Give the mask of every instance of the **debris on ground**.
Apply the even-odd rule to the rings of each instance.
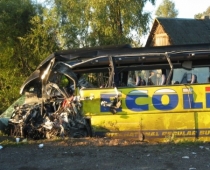
[[[39,148],[43,148],[44,146],[44,144],[39,144],[38,146]]]
[[[189,156],[184,156],[181,158],[185,159],[189,159]]]

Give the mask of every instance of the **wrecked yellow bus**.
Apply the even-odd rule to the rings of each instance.
[[[16,135],[34,138],[48,138],[59,135],[61,136],[80,137],[93,136],[117,138],[130,138],[145,141],[158,141],[163,142],[181,140],[187,140],[192,141],[197,140],[206,141],[210,141],[210,85],[209,81],[210,65],[210,44],[196,44],[192,45],[167,46],[132,48],[128,45],[107,47],[100,47],[59,51],[54,53],[44,60],[23,84],[20,90],[23,97],[15,104],[1,115],[0,124],[1,129],[5,128],[10,135]]]

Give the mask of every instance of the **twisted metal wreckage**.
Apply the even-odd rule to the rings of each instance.
[[[80,98],[77,94],[76,89],[93,88],[94,86],[86,80],[86,78],[79,73],[87,73],[89,71],[78,71],[78,73],[73,72],[72,69],[78,65],[76,64],[86,63],[89,59],[92,64],[91,58],[98,50],[93,48],[94,51],[87,49],[87,51],[81,50],[64,51],[55,53],[51,55],[38,66],[35,72],[33,72],[29,78],[25,81],[20,90],[20,94],[25,94],[24,103],[27,104],[17,105],[13,105],[15,110],[8,109],[10,113],[6,112],[11,116],[8,120],[4,118],[0,119],[0,130],[2,130],[11,136],[17,136],[34,139],[38,139],[51,138],[57,136],[63,137],[68,136],[76,138],[85,137],[93,137],[93,129],[91,128],[90,117],[85,117],[82,113],[82,104]],[[111,87],[113,83],[112,80],[114,76],[114,67],[112,57],[109,56],[109,63],[110,69],[109,84],[105,87]],[[116,98],[110,103],[102,102],[102,105],[109,107],[112,112],[116,112],[115,107],[119,107],[120,103]],[[60,86],[63,76],[71,81],[64,87]],[[86,61],[82,61],[83,56],[86,60]],[[127,46],[122,46],[121,48],[127,48]],[[81,55],[81,58],[76,55]],[[104,57],[98,57],[103,59]],[[90,100],[92,99],[90,95]]]
[[[31,103],[14,106],[14,110],[8,123],[6,130],[9,136],[18,136],[28,138],[36,139],[51,138],[54,136],[59,136],[63,137],[66,136],[77,137],[81,137],[92,136],[89,120],[84,118],[81,111],[82,106],[78,97],[73,95],[73,91],[70,86],[70,88],[65,88],[61,89],[56,83],[50,82],[45,84],[43,75],[41,78],[43,87],[42,92],[40,97],[42,96],[41,100],[38,98],[37,102],[36,99]],[[29,93],[26,97],[32,98],[36,98]],[[46,70],[46,74],[49,70]]]
[[[90,93],[89,97],[82,98],[80,94],[80,90],[86,88],[95,88],[99,89],[100,86],[96,87],[85,79],[84,75],[91,73],[99,73],[104,72],[108,73],[106,81],[100,83],[104,89],[108,88],[112,88],[116,93],[115,97],[110,102],[99,100],[101,105],[113,114],[116,114],[118,110],[122,105],[119,92],[117,88],[127,84],[128,73],[120,77],[119,74],[124,71],[140,69],[155,69],[158,65],[169,70],[168,78],[165,84],[169,83],[173,68],[183,67],[181,61],[188,60],[188,56],[197,53],[193,58],[205,56],[209,55],[209,44],[189,45],[136,48],[132,48],[128,45],[109,47],[88,48],[84,49],[77,49],[55,52],[45,59],[21,86],[20,93],[22,97],[4,112],[0,117],[0,130],[5,131],[8,135],[25,137],[35,139],[51,138],[55,136],[85,137],[94,135],[90,117],[83,113],[83,100],[92,100],[95,96]],[[91,101],[88,107],[91,107]],[[97,77],[98,80],[102,77]]]

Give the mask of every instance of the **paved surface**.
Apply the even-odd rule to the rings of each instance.
[[[136,142],[132,141],[108,139],[64,139],[66,140],[48,141],[28,141],[28,144],[22,142],[18,144],[5,144],[5,142],[0,141],[0,145],[4,147],[0,151],[0,170],[72,170],[93,170],[97,169],[102,170],[176,170],[210,170],[210,143],[193,143],[171,144],[152,144]],[[39,148],[39,144],[43,143],[43,148]]]

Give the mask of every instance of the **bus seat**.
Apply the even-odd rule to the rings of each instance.
[[[146,81],[143,79],[141,79],[140,85],[143,86],[147,85],[146,84]]]
[[[189,84],[197,83],[197,76],[195,74],[189,73],[185,73],[183,76],[181,83],[183,84],[186,83],[191,83]]]
[[[135,87],[135,85],[136,87],[135,82],[131,76],[128,78],[127,86],[130,87]]]
[[[154,84],[151,79],[152,78],[148,78],[147,85],[154,85]]]
[[[136,86],[140,86],[141,82],[141,77],[140,76],[136,76],[136,80],[135,84]]]
[[[184,73],[184,74],[180,82],[180,84],[184,84],[187,83],[187,73]]]
[[[140,77],[136,78],[136,86],[145,86],[146,85],[146,81],[139,76]]]
[[[197,83],[197,76],[194,74],[192,74],[191,83],[190,81],[191,84],[196,83]]]
[[[190,83],[191,85],[192,79],[192,73],[188,73],[186,74],[187,82],[188,83]]]
[[[162,74],[162,80],[160,84],[160,85],[164,85],[166,82],[166,78],[165,74]]]
[[[179,84],[179,81],[175,81],[174,84]]]

